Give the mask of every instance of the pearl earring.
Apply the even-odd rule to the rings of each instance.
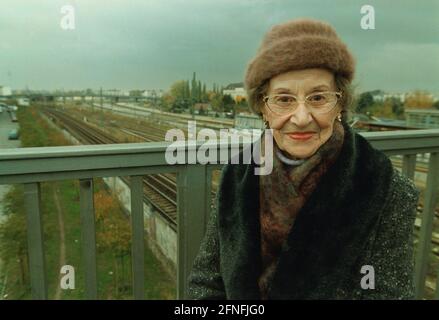
[[[341,114],[340,113],[337,117],[337,120],[341,122],[342,120]]]

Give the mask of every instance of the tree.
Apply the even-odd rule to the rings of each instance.
[[[187,81],[185,81],[184,95],[184,99],[190,99],[190,87],[188,79]]]
[[[169,111],[180,111],[189,107],[189,90],[188,81],[181,80],[173,83],[170,88],[169,92],[165,93],[161,99],[162,109]]]
[[[369,92],[364,92],[360,94],[357,104],[357,111],[359,112],[363,112],[374,104],[374,100],[372,94]]]
[[[197,100],[198,95],[197,82],[196,78],[196,74],[197,73],[193,72],[193,76],[191,84],[191,99],[193,102]]]
[[[234,108],[235,102],[231,95],[227,94],[222,96],[222,105],[223,105],[226,112],[234,111]]]
[[[197,102],[202,102],[202,87],[201,82],[202,81],[198,80],[197,89]]]
[[[224,104],[222,97],[220,94],[216,94],[214,93],[211,98],[211,103],[213,110],[219,112],[223,112]]]
[[[181,81],[177,81],[172,84],[170,90],[170,95],[177,100],[180,99],[185,99],[186,88],[186,84],[184,80],[179,80]]]
[[[380,117],[387,118],[392,118],[394,117],[393,108],[393,103],[391,99],[386,99],[383,103],[379,103],[374,105],[371,109],[373,115]]]
[[[237,98],[235,99],[237,104],[239,105],[244,103],[246,102],[246,98],[242,96],[239,95],[235,97]]]
[[[433,106],[434,108],[439,109],[439,100],[435,102],[434,101]]]
[[[416,90],[406,97],[405,104],[407,108],[425,109],[432,108],[433,106],[433,99],[432,95],[425,91],[417,90]]]
[[[106,249],[112,252],[113,258],[113,264],[115,273],[114,282],[114,286],[117,294],[124,288],[127,281],[125,274],[125,257],[129,255],[131,251],[131,228],[128,220],[119,213],[119,205],[113,196],[105,191],[100,191],[94,194],[94,198],[97,226],[97,236],[99,248]]]
[[[403,116],[404,112],[404,107],[402,101],[394,97],[390,98],[390,100],[392,107],[392,112],[398,117],[396,118],[400,118]]]
[[[0,223],[0,259],[4,266],[9,265],[15,265],[18,261],[18,266],[20,270],[20,275],[19,284],[26,287],[28,275],[28,267],[27,258],[28,254],[27,239],[27,227],[25,210],[24,205],[24,198],[22,187],[15,186],[3,197],[4,209],[4,218]]]
[[[170,111],[172,108],[176,99],[169,94],[170,93],[165,93],[161,98],[160,100],[161,108],[166,111]]]
[[[203,83],[202,92],[202,102],[204,103],[208,101],[206,89],[206,85],[207,84]]]

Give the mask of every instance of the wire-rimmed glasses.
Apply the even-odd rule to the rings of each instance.
[[[299,100],[296,95],[288,94],[277,94],[266,96],[263,99],[267,107],[274,113],[281,115],[285,115],[294,112],[298,106],[300,102],[304,102],[309,111],[313,113],[326,113],[332,110],[337,103],[338,99],[342,97],[342,92],[323,91],[325,92],[315,92],[310,94],[306,96],[304,101]]]

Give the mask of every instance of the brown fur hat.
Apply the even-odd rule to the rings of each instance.
[[[265,36],[258,50],[255,58],[248,64],[245,76],[245,86],[247,91],[249,103],[253,110],[258,98],[256,95],[257,88],[267,80],[279,74],[289,71],[310,68],[316,68],[320,67],[328,69],[334,73],[334,75],[339,74],[352,81],[355,69],[355,61],[353,56],[347,47],[341,40],[332,26],[325,22],[310,18],[300,18],[273,26]]]

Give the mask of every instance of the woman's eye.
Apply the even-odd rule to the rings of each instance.
[[[317,102],[318,104],[318,102],[322,103],[326,101],[327,100],[326,96],[321,94],[316,94],[318,95],[314,95],[310,97],[310,101],[313,102]]]
[[[311,97],[311,100],[318,101],[324,99],[324,96],[322,95],[315,95]]]
[[[285,96],[281,96],[276,98],[276,101],[280,103],[290,103],[294,101],[294,98],[293,97]]]

